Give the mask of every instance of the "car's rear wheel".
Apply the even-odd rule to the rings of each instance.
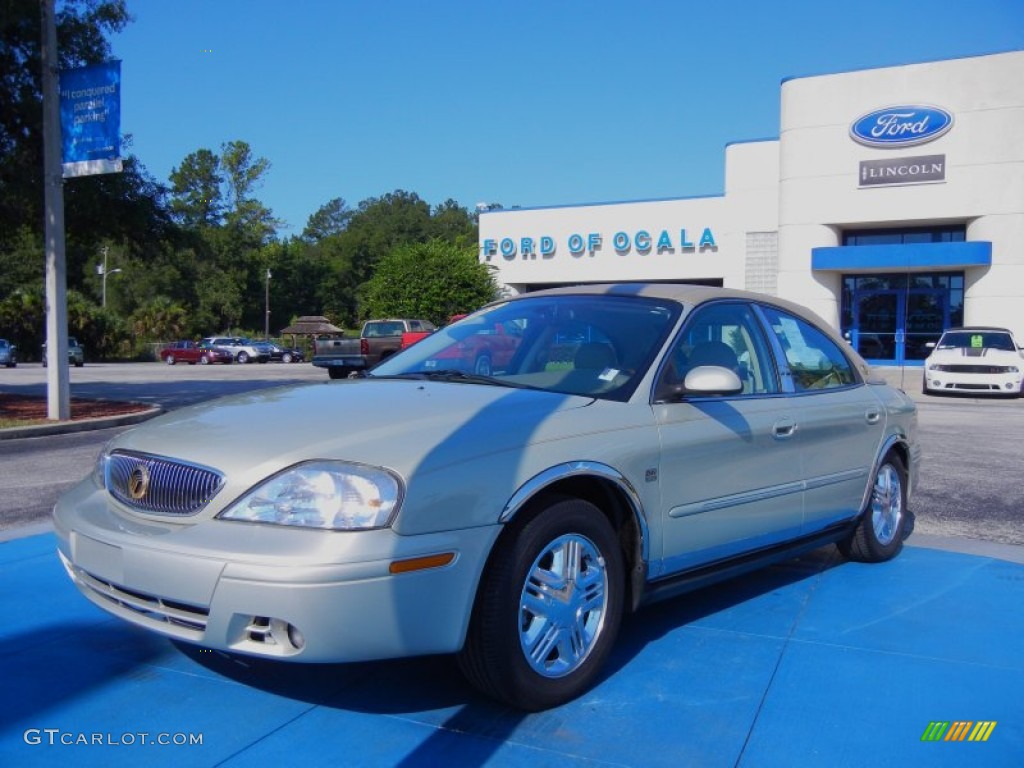
[[[199,362],[202,365],[208,365],[210,361],[208,355],[200,355]]]
[[[173,365],[177,362],[174,356],[170,354],[164,356],[164,362],[168,365]]]
[[[880,562],[890,559],[899,553],[902,547],[908,516],[906,507],[907,493],[907,472],[901,459],[894,453],[888,453],[877,468],[868,502],[855,530],[847,539],[840,541],[838,545],[843,554],[851,559],[863,562]]]
[[[607,518],[591,503],[575,498],[560,498],[521,522],[514,522],[501,538],[482,578],[465,645],[458,658],[461,669],[472,684],[486,694],[521,709],[537,712],[575,699],[594,684],[614,644],[624,607],[624,561],[615,532]]]
[[[487,376],[492,376],[492,366],[490,354],[482,354],[476,358],[474,366],[474,373],[478,375]]]
[[[346,378],[348,373],[347,369],[338,367],[331,367],[327,369],[328,373],[330,379],[341,379]]]
[[[281,359],[283,363],[291,363],[293,360],[292,354],[287,352],[283,354]]]
[[[237,356],[237,361],[242,364],[248,363],[250,358],[248,354],[244,351],[240,351]]]

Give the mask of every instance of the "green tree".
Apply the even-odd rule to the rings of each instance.
[[[157,297],[135,311],[130,319],[132,330],[138,341],[169,341],[183,336],[188,325],[188,310],[166,297]]]
[[[321,241],[327,237],[340,234],[345,230],[353,213],[343,198],[337,197],[322,206],[313,214],[309,218],[301,236],[303,240],[313,243]]]
[[[221,169],[220,158],[209,149],[201,148],[185,157],[180,166],[173,168],[169,178],[171,183],[171,198],[170,209],[176,220],[189,229],[196,230],[221,225],[224,209],[222,190],[225,179]]]
[[[363,307],[367,316],[425,318],[439,325],[446,323],[451,315],[472,311],[497,297],[497,287],[490,270],[478,260],[476,246],[456,246],[439,239],[423,243],[413,243],[397,247],[378,264],[373,277],[365,284],[363,292]]]

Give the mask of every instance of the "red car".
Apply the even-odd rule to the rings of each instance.
[[[181,340],[172,343],[161,349],[159,356],[162,361],[169,365],[173,365],[179,362],[185,362],[191,365],[198,363],[204,365],[217,362],[228,364],[233,362],[233,356],[230,351],[207,344],[201,344],[188,340]]]
[[[438,352],[425,362],[425,368],[462,370],[489,377],[494,370],[503,370],[509,364],[521,341],[521,330],[517,327],[510,327],[503,323],[497,323],[467,336],[462,336],[454,343]]]

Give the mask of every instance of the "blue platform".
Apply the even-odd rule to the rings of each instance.
[[[167,641],[106,615],[79,595],[58,563],[52,533],[0,543],[0,605],[6,618],[0,631],[0,766],[465,766],[831,766],[1024,766],[1024,565],[984,557],[909,547],[894,561],[877,566],[844,562],[830,546],[797,560],[645,610],[627,621],[606,677],[589,695],[555,710],[528,716],[494,704],[469,689],[448,656],[357,665],[303,666],[234,659]],[[921,741],[933,721],[996,721],[988,741]],[[199,735],[202,745],[144,744],[143,740],[185,740]]]

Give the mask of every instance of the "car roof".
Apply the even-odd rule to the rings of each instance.
[[[758,302],[775,306],[816,321],[827,329],[832,327],[806,306],[770,295],[722,287],[677,283],[607,283],[557,287],[521,294],[510,299],[515,300],[546,295],[590,295],[637,296],[675,301],[691,307],[713,300],[722,299],[732,299]]]
[[[1000,332],[1009,334],[1013,333],[1007,328],[984,326],[963,326],[945,329],[944,333],[957,332],[973,332],[977,331],[988,332]]]

